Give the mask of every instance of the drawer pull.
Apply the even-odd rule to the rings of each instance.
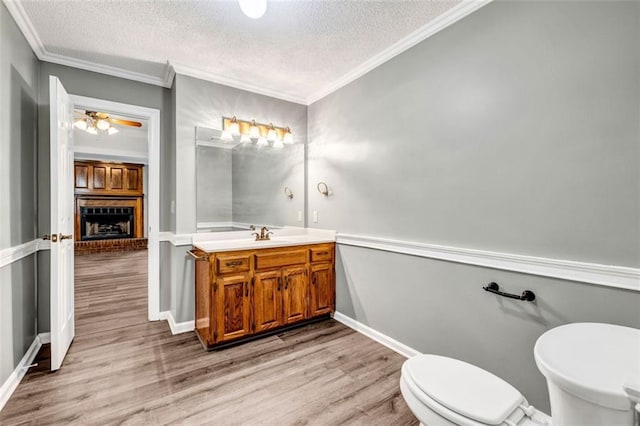
[[[243,264],[243,261],[239,260],[241,261],[234,261],[226,262],[226,266],[229,267],[235,266],[239,266]]]
[[[320,255],[327,255],[330,253],[327,251],[323,251],[325,252],[318,252],[315,254]]]

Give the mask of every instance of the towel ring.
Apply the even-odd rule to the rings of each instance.
[[[329,190],[327,184],[324,182],[320,182],[317,184],[317,188],[320,193],[325,196],[328,196],[329,194]]]

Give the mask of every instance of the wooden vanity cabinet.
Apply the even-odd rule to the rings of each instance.
[[[195,248],[191,251],[196,259],[196,332],[206,349],[212,349],[249,338],[330,314],[335,311],[334,242],[304,246],[259,249],[250,251],[238,251],[206,253]]]

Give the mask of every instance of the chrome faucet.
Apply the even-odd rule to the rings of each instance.
[[[265,225],[261,229],[260,233],[255,232],[250,235],[255,235],[255,241],[270,240],[270,235],[273,234]],[[252,227],[253,230],[256,227]]]

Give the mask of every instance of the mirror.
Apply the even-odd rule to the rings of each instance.
[[[196,132],[196,214],[199,232],[233,231],[249,229],[250,225],[275,227],[292,226],[304,227],[304,162],[305,144],[299,143],[278,148],[270,146],[259,147],[254,143],[240,143],[239,139],[231,142],[221,142],[219,130],[197,127]]]

